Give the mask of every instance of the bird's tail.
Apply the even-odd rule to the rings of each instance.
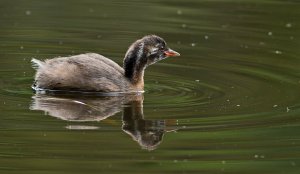
[[[38,69],[43,67],[44,66],[44,62],[41,61],[34,58],[31,59],[32,66],[35,70],[39,70]]]

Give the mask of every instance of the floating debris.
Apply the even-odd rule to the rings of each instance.
[[[292,166],[296,166],[296,163],[295,162],[291,162],[291,163]]]
[[[200,80],[195,80],[195,82],[200,82]]]
[[[291,28],[292,26],[292,24],[291,23],[287,23],[285,26],[287,27],[285,28]]]
[[[94,11],[94,9],[90,8],[89,11],[91,13],[95,12]]]
[[[25,14],[29,16],[30,14],[31,16],[31,11],[29,10],[27,10],[26,9]]]
[[[23,50],[25,48],[22,46],[20,46],[20,49]]]
[[[242,106],[238,104],[235,106],[239,107]]]
[[[196,43],[191,43],[191,46],[194,47],[196,46]]]
[[[271,36],[274,34],[270,31],[269,33],[268,31],[268,35]]]
[[[278,50],[277,51],[276,49],[275,54],[282,54],[282,52]]]
[[[286,112],[289,112],[290,111],[289,107],[286,107]]]
[[[279,106],[275,104],[274,106],[273,104],[273,108],[275,108]]]
[[[205,41],[206,40],[210,37],[206,35],[204,37]]]

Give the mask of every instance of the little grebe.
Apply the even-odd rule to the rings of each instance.
[[[33,66],[37,71],[35,78],[34,89],[72,90],[85,91],[114,92],[128,92],[143,91],[144,85],[144,71],[146,67],[170,56],[179,56],[180,54],[170,49],[162,38],[155,35],[148,35],[134,42],[129,48],[125,55],[123,68],[111,60],[101,55],[94,53],[89,53],[73,56],[56,58],[43,61],[32,59]]]

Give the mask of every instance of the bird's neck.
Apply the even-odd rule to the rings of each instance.
[[[147,61],[147,60],[143,54],[138,52],[133,51],[129,53],[127,53],[125,58],[124,61],[124,72],[125,77],[129,79],[129,80],[135,88],[139,90],[143,90],[144,86],[144,71],[146,67]]]

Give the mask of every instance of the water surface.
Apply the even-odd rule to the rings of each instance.
[[[2,0],[0,4],[0,115],[0,173],[160,173],[289,173],[300,173],[300,117],[300,54],[299,31],[300,5],[298,1],[282,1],[278,0],[262,1],[220,1],[198,1],[194,0],[182,1],[105,1],[88,0],[84,1],[32,1]],[[34,94],[31,89],[34,72],[30,63],[31,58],[43,59],[92,52],[99,53],[110,58],[120,64],[129,45],[137,39],[148,34],[156,34],[164,38],[173,49],[181,53],[181,57],[167,59],[147,68],[145,75],[145,93],[140,95],[104,97],[89,95],[44,95]]]

